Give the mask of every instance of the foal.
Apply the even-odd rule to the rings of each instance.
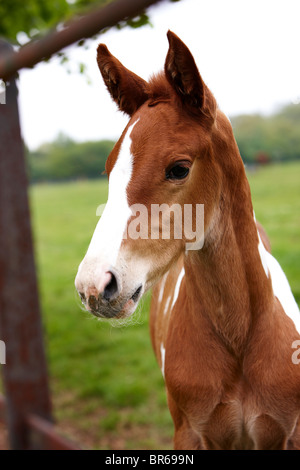
[[[300,314],[285,276],[277,262],[265,248],[256,225],[247,178],[230,123],[217,106],[213,95],[202,80],[190,51],[174,33],[168,32],[169,47],[163,72],[147,82],[127,69],[101,44],[98,48],[98,65],[109,92],[121,111],[130,115],[130,121],[108,158],[106,168],[109,179],[109,194],[107,206],[97,226],[86,255],[79,268],[75,284],[87,309],[97,316],[109,318],[128,316],[134,311],[142,294],[153,287],[150,323],[153,348],[165,379],[169,406],[175,428],[174,444],[176,449],[273,449],[300,448],[300,364],[293,360],[295,349],[300,346]],[[149,210],[155,204],[169,205],[204,204],[204,235],[200,249],[186,249],[187,237],[164,239],[160,237],[123,237],[134,218],[132,207],[138,203]],[[154,224],[161,231],[161,222],[157,214]],[[170,222],[174,229],[174,216]]]

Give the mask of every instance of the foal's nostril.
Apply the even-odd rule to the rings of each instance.
[[[142,289],[142,285],[140,285],[132,296],[131,299],[135,302],[136,302]]]
[[[118,290],[118,285],[117,280],[114,274],[110,272],[111,276],[111,278],[109,282],[106,286],[103,292],[102,296],[105,300],[109,301],[117,294]]]

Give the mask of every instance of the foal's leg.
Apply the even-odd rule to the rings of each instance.
[[[173,443],[174,441],[174,450],[199,450],[204,449],[200,439],[198,435],[194,432],[189,423],[185,415],[178,407],[169,394],[168,397],[168,403],[169,407],[173,420],[175,429]]]
[[[271,416],[265,414],[261,414],[256,420],[254,424],[253,431],[253,435],[255,443],[255,449],[260,450],[285,450],[287,447],[287,437],[285,432],[278,422],[274,420]]]
[[[288,450],[300,450],[300,415],[298,418],[298,421],[293,434],[288,443],[288,447],[287,445]]]

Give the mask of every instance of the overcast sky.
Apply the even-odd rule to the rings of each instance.
[[[300,101],[300,26],[300,0],[182,0],[177,3],[164,2],[148,10],[153,27],[147,26],[135,30],[128,28],[120,30],[113,29],[102,35],[95,41],[89,40],[87,49],[75,47],[68,48],[71,63],[66,67],[59,65],[58,60],[53,58],[48,64],[40,64],[32,70],[23,70],[20,75],[20,108],[22,131],[26,144],[33,150],[46,141],[52,141],[60,131],[77,141],[119,138],[128,118],[119,112],[106,91],[95,60],[97,44],[102,41],[125,66],[146,79],[153,73],[162,70],[168,47],[166,32],[171,28],[187,45],[193,54],[202,77],[214,94],[221,109],[228,115],[257,112],[270,113],[283,104]],[[87,83],[86,76],[78,73],[80,62],[86,65],[91,84]]]

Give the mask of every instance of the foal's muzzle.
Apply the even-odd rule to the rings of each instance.
[[[116,272],[111,269],[109,270],[100,270],[98,269],[93,282],[88,278],[84,276],[84,270],[79,270],[75,280],[75,286],[86,309],[97,317],[106,318],[120,318],[128,316],[134,311],[142,293],[142,284],[135,288],[128,294],[122,291],[122,285],[120,277]],[[90,270],[86,271],[90,274]]]

